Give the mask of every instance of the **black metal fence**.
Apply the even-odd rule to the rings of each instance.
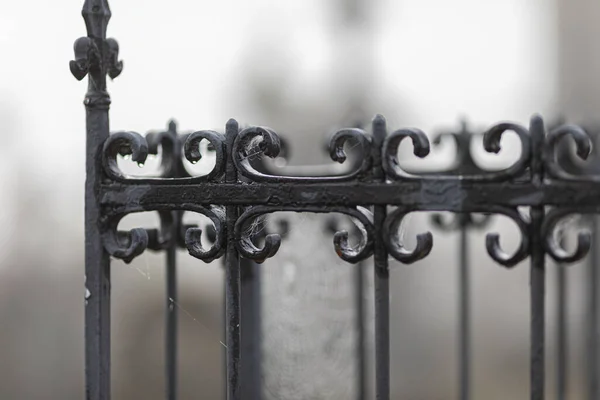
[[[106,0],[85,0],[83,15],[89,33],[75,42],[75,60],[69,65],[76,79],[90,78],[85,103],[87,115],[87,166],[85,223],[86,323],[86,399],[95,400],[110,399],[110,256],[130,262],[147,249],[166,252],[167,280],[166,298],[166,355],[167,399],[177,399],[177,326],[176,247],[186,247],[192,256],[207,262],[225,257],[226,349],[226,396],[229,400],[260,397],[259,299],[255,265],[273,256],[281,245],[281,234],[253,235],[247,225],[262,222],[262,216],[280,211],[345,214],[353,219],[361,238],[358,246],[350,245],[347,231],[335,231],[333,238],[335,252],[346,262],[358,264],[356,278],[359,379],[357,385],[359,398],[366,396],[366,371],[364,343],[363,271],[373,258],[375,313],[375,390],[377,399],[390,399],[389,256],[406,265],[425,258],[434,246],[431,232],[418,234],[414,250],[404,246],[398,229],[406,215],[418,211],[443,211],[457,213],[451,224],[434,215],[433,223],[444,230],[460,230],[460,399],[470,399],[469,270],[466,230],[484,226],[489,215],[501,214],[514,221],[521,233],[520,243],[513,255],[503,252],[498,234],[487,234],[486,249],[493,261],[510,268],[530,257],[531,399],[544,399],[545,367],[546,254],[561,264],[581,260],[592,246],[591,233],[579,233],[575,252],[566,252],[555,233],[558,223],[572,214],[594,214],[600,212],[600,178],[596,171],[578,166],[558,144],[567,136],[575,142],[577,155],[584,160],[592,152],[592,140],[585,130],[569,124],[548,130],[541,117],[533,116],[528,127],[512,123],[499,123],[485,132],[483,139],[485,151],[497,153],[504,133],[514,131],[521,141],[521,156],[512,166],[500,171],[480,170],[469,156],[470,135],[465,128],[456,135],[460,160],[456,169],[444,173],[414,174],[401,169],[398,158],[399,144],[405,139],[412,141],[415,155],[424,159],[430,151],[430,141],[419,129],[398,129],[389,133],[384,116],[375,116],[369,129],[352,128],[339,130],[330,140],[330,157],[341,164],[346,160],[345,145],[352,144],[361,152],[354,169],[342,176],[279,176],[257,161],[256,155],[277,157],[281,149],[280,137],[270,128],[252,126],[241,130],[236,120],[228,120],[224,132],[202,131],[179,135],[173,122],[167,131],[142,136],[134,132],[109,133],[109,96],[106,90],[106,75],[115,78],[122,72],[116,40],[105,38],[110,11]],[[588,398],[598,399],[596,255],[593,251],[589,279]],[[117,157],[127,155],[142,165],[149,154],[156,154],[162,148],[162,178],[126,177],[117,166]],[[564,398],[566,377],[565,275],[559,274],[558,394]],[[129,213],[157,211],[161,219],[160,229],[134,229],[128,232],[118,231],[118,223]],[[207,141],[216,158],[214,168],[205,176],[190,176],[183,166],[183,157],[192,162],[200,160],[200,142]],[[203,244],[201,227],[182,224],[183,212],[200,213],[212,221],[211,245]],[[484,214],[484,219],[476,219],[472,214]]]

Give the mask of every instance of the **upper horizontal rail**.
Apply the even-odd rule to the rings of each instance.
[[[272,206],[287,205],[342,205],[346,206],[367,205],[394,205],[417,211],[485,212],[491,205],[516,207],[521,206],[549,206],[590,208],[600,212],[600,183],[592,182],[548,181],[535,186],[530,182],[473,182],[456,180],[438,181],[413,181],[406,182],[358,182],[272,183],[232,184],[222,183],[172,184],[114,183],[101,185],[101,204],[107,208],[119,208],[134,205],[142,209],[165,203],[184,203],[230,205],[268,205]]]

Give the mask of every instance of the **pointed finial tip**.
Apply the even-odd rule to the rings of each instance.
[[[95,14],[110,17],[111,13],[110,7],[107,0],[85,0],[82,10],[82,14]]]
[[[540,114],[536,113],[537,114],[533,114],[530,120],[530,122],[532,125],[535,124],[543,124],[544,122],[542,117]]]
[[[107,0],[86,0],[83,6],[82,13],[88,32],[88,37],[106,38],[106,32],[108,24],[112,14]]]
[[[177,129],[177,123],[175,119],[170,119],[168,123],[168,129],[171,131],[176,131]]]
[[[386,122],[386,120],[384,116],[380,114],[376,114],[374,118],[373,119],[373,124],[380,125],[385,124]]]

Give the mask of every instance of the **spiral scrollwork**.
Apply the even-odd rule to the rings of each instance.
[[[399,207],[387,216],[383,228],[383,238],[389,254],[397,260],[405,264],[410,264],[425,258],[433,248],[433,237],[430,231],[417,235],[417,244],[413,250],[407,250],[400,235],[400,228],[405,217],[412,212],[419,211],[433,211],[425,209],[421,210]],[[482,212],[505,215],[513,220],[517,225],[521,234],[521,240],[518,248],[513,255],[507,254],[501,247],[498,233],[489,233],[486,237],[486,248],[491,258],[498,263],[507,267],[515,266],[529,255],[529,225],[523,218],[517,209],[500,206],[491,206],[484,210],[470,210],[474,212]],[[461,226],[460,218],[469,215],[461,212],[450,223],[444,222],[439,214],[434,215],[434,222],[444,229],[455,229]],[[483,227],[488,221],[489,216],[485,215],[481,220],[474,220],[477,227]]]
[[[426,157],[430,152],[431,147],[429,140],[424,132],[415,128],[408,128],[396,130],[386,138],[383,148],[383,167],[388,177],[394,180],[455,180],[481,182],[501,181],[511,179],[522,175],[527,169],[531,155],[531,141],[528,128],[512,123],[501,123],[491,127],[484,135],[483,140],[484,149],[488,152],[497,153],[501,150],[500,141],[505,132],[512,131],[516,133],[521,142],[521,156],[514,164],[504,170],[464,175],[448,174],[441,174],[411,175],[401,170],[398,158],[398,152],[401,142],[409,137],[412,141],[414,155],[420,158]]]
[[[358,171],[365,171],[371,167],[370,158],[371,140],[364,130],[356,128],[349,128],[337,131],[332,137],[329,144],[330,156],[332,160],[341,163],[345,162],[347,157],[344,148],[344,144],[354,142],[362,149],[362,154],[366,156],[363,161],[363,162]]]
[[[117,156],[131,156],[131,159],[139,165],[143,165],[145,162],[149,153],[149,148],[148,143],[144,137],[136,132],[126,131],[123,131],[112,134],[105,142],[103,148],[103,162],[105,171],[108,176],[114,180],[123,181],[129,177],[123,175],[119,168],[117,161]]]
[[[272,130],[266,127],[250,127],[241,131],[236,137],[233,148],[233,158],[237,168],[242,175],[251,177],[256,174],[262,178],[270,176],[261,174],[252,167],[251,162],[251,158],[256,156],[262,154],[271,158],[275,158],[279,155],[281,148],[279,136]]]
[[[564,138],[569,137],[573,139],[575,143],[577,156],[582,160],[586,160],[592,151],[592,140],[589,134],[585,130],[578,126],[569,124],[565,124],[550,131],[546,138],[544,149],[544,163],[547,174],[554,178],[565,180],[586,181],[600,182],[600,176],[591,175],[587,174],[583,175],[575,175],[568,172],[561,165],[557,159],[558,144]]]
[[[202,140],[207,140],[211,148],[215,153],[215,165],[213,168],[208,174],[201,177],[195,177],[190,179],[197,180],[213,180],[222,176],[225,170],[225,139],[223,135],[217,132],[208,130],[194,132],[188,135],[184,144],[184,154],[187,160],[193,163],[199,162],[202,157],[200,150],[200,144]]]
[[[224,207],[212,206],[208,209],[201,207],[194,211],[198,212],[208,217],[213,222],[214,230],[213,245],[208,249],[204,248],[201,241],[202,231],[199,227],[190,227],[186,230],[185,239],[186,246],[190,255],[203,261],[209,263],[222,256],[225,250],[225,237],[224,233],[225,223],[225,211]]]
[[[201,240],[202,230],[194,226],[187,226],[185,237],[185,245],[192,256],[208,263],[221,256],[225,249],[225,236],[224,232],[225,220],[224,207],[215,206],[205,207],[192,204],[175,205],[171,204],[157,204],[151,209],[145,209],[135,206],[129,206],[122,209],[118,209],[105,217],[102,226],[102,236],[105,249],[112,256],[129,263],[136,257],[143,253],[146,249],[157,250],[163,249],[171,245],[176,238],[172,237],[172,230],[167,228],[173,223],[172,210],[184,210],[202,214],[211,220],[215,228],[215,239],[211,247],[207,249],[204,248]],[[157,210],[161,215],[161,230],[140,228],[135,228],[127,232],[118,230],[118,224],[127,214]]]
[[[168,131],[148,134],[146,138],[135,132],[118,132],[110,135],[104,144],[103,155],[103,162],[106,173],[111,179],[122,182],[133,181],[140,183],[157,184],[170,184],[195,183],[218,180],[224,174],[225,166],[225,144],[223,135],[213,131],[205,130],[191,133],[181,137]],[[148,154],[157,154],[159,145],[163,148],[162,157],[163,178],[150,178],[126,176],[121,171],[117,162],[117,156],[131,156],[132,160],[142,166],[146,161]],[[190,162],[194,163],[200,160],[202,156],[199,147],[201,140],[207,140],[215,152],[216,158],[215,165],[211,171],[206,175],[190,177],[183,177],[183,168],[181,164],[181,152],[182,138],[186,138],[183,147],[183,153]]]
[[[107,252],[112,256],[123,261],[128,264],[136,257],[143,253],[148,248],[149,240],[149,234],[147,230],[143,228],[135,228],[127,232],[123,231],[116,231],[115,227],[114,230],[107,231],[103,236],[104,246]],[[117,220],[115,224],[119,224]]]
[[[414,155],[420,158],[426,157],[430,152],[431,147],[429,140],[424,132],[419,129],[413,128],[406,128],[397,130],[387,137],[384,143],[382,151],[383,167],[388,177],[392,179],[424,179],[424,178],[412,176],[401,171],[398,156],[398,150],[401,143],[404,139],[411,138],[413,145],[413,151]]]
[[[397,260],[405,264],[411,264],[424,258],[431,252],[433,245],[433,238],[431,232],[422,233],[417,235],[416,247],[412,250],[408,250],[404,245],[400,233],[400,228],[405,217],[414,210],[409,210],[399,207],[387,216],[384,222],[383,229],[383,240],[390,255]]]
[[[361,232],[361,241],[357,248],[353,248],[348,242],[348,232],[344,231],[335,232],[333,240],[335,251],[341,259],[351,263],[356,263],[371,256],[373,252],[373,230],[372,215],[369,210],[361,207],[352,208],[344,207],[321,207],[317,206],[295,207],[252,206],[245,210],[236,222],[234,235],[238,250],[243,257],[253,260],[258,263],[262,263],[268,258],[273,257],[279,249],[281,242],[281,237],[277,234],[269,234],[265,236],[263,248],[259,248],[251,239],[252,234],[244,230],[247,224],[266,214],[283,211],[322,213],[340,213],[350,216]]]
[[[332,136],[329,147],[332,160],[341,163],[345,162],[346,156],[344,145],[349,142],[357,143],[362,152],[362,162],[359,168],[345,175],[335,176],[302,177],[296,176],[282,176],[265,174],[258,171],[252,166],[251,158],[259,154],[273,158],[277,157],[281,149],[279,136],[273,130],[264,127],[251,127],[240,132],[235,141],[233,148],[233,159],[240,174],[256,182],[327,182],[352,180],[368,172],[371,165],[371,157],[370,150],[371,140],[364,130],[354,128],[340,130]]]
[[[593,212],[593,210],[588,210],[564,208],[555,208],[548,212],[545,217],[542,227],[542,234],[544,246],[546,251],[555,261],[563,263],[571,263],[576,262],[584,258],[590,250],[592,242],[591,232],[587,231],[580,232],[578,233],[576,249],[571,253],[564,249],[560,241],[556,237],[555,233],[561,220],[570,215],[575,214],[579,214],[589,212]]]
[[[528,257],[530,250],[530,225],[525,220],[518,209],[498,206],[488,207],[491,212],[504,215],[508,217],[515,222],[520,232],[520,241],[517,250],[511,255],[505,252],[500,245],[500,235],[497,233],[490,233],[486,235],[486,249],[491,258],[499,264],[508,268],[513,267]]]

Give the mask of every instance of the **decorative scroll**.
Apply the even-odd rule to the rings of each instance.
[[[499,264],[508,268],[513,267],[528,257],[530,252],[530,235],[529,222],[526,221],[517,209],[504,208],[498,207],[492,207],[495,209],[493,212],[505,215],[515,222],[520,232],[520,240],[519,245],[514,254],[510,255],[503,250],[500,245],[500,235],[496,233],[491,233],[486,236],[486,249],[491,258]]]
[[[347,143],[356,143],[360,148],[363,161],[358,169],[346,175],[325,177],[321,176],[315,177],[302,177],[280,176],[264,174],[256,170],[250,161],[250,157],[260,154],[268,157],[275,158],[280,154],[280,140],[278,136],[273,130],[263,127],[251,127],[240,132],[233,146],[233,160],[240,174],[249,179],[256,182],[322,182],[349,181],[364,176],[371,167],[371,139],[364,130],[353,128],[340,130],[332,136],[329,147],[332,160],[341,163],[346,162],[346,154],[343,147]]]
[[[542,235],[544,239],[544,244],[547,254],[551,256],[555,261],[563,263],[574,263],[584,258],[590,250],[592,242],[590,231],[578,232],[577,243],[575,251],[571,253],[564,249],[560,241],[556,239],[556,231],[560,222],[566,217],[573,214],[578,214],[590,212],[598,212],[599,210],[585,210],[569,208],[556,208],[547,213],[546,217],[542,226]]]
[[[122,174],[119,168],[117,160],[117,155],[126,156],[131,156],[131,160],[141,165],[145,164],[149,151],[149,147],[145,138],[137,132],[118,132],[111,135],[104,144],[103,153],[103,163],[106,174],[111,178],[117,181],[124,181],[127,179],[132,179]]]
[[[194,132],[188,135],[184,145],[184,152],[186,159],[192,163],[197,163],[202,157],[200,150],[200,144],[202,140],[207,140],[215,154],[216,158],[215,165],[209,173],[203,177],[193,178],[195,181],[199,178],[208,181],[218,179],[225,173],[225,140],[223,135],[213,131],[206,130]]]
[[[578,158],[587,159],[592,149],[592,140],[586,131],[573,125],[564,125],[548,133],[540,116],[531,117],[528,129],[516,123],[503,122],[493,126],[483,136],[483,148],[490,153],[498,153],[505,133],[512,130],[521,142],[521,156],[512,166],[500,171],[478,171],[469,154],[470,137],[454,134],[458,147],[458,165],[449,173],[411,174],[401,168],[398,158],[399,147],[403,140],[411,139],[415,156],[424,158],[430,153],[430,142],[423,131],[412,128],[399,129],[388,135],[384,117],[376,116],[370,131],[354,128],[340,130],[331,139],[329,149],[332,160],[339,163],[346,162],[345,146],[356,146],[361,152],[356,168],[340,176],[282,176],[258,170],[253,162],[259,157],[278,157],[282,141],[272,129],[253,126],[240,131],[233,119],[226,125],[225,134],[205,130],[179,136],[173,123],[168,131],[144,137],[138,133],[125,131],[109,135],[107,77],[116,78],[123,70],[117,42],[105,35],[111,14],[107,0],[86,0],[82,11],[88,34],[75,42],[70,71],[78,80],[89,77],[85,101],[87,117],[86,258],[86,393],[91,400],[110,398],[110,268],[105,252],[128,263],[147,249],[161,250],[182,242],[192,256],[209,263],[228,252],[225,272],[227,375],[227,398],[240,399],[244,391],[240,366],[245,345],[241,345],[241,270],[238,255],[260,262],[275,255],[281,244],[281,235],[263,234],[264,245],[256,245],[257,235],[246,227],[267,214],[281,211],[346,214],[353,219],[360,232],[360,244],[356,247],[350,246],[347,231],[336,231],[333,239],[335,251],[345,261],[355,263],[374,255],[376,320],[377,398],[389,398],[389,267],[385,252],[406,265],[423,259],[431,252],[434,242],[431,232],[418,234],[414,250],[404,247],[399,231],[406,214],[423,211],[459,213],[461,218],[473,213],[502,214],[516,222],[521,238],[517,250],[511,255],[502,250],[498,233],[486,235],[486,248],[493,261],[511,268],[531,255],[531,398],[544,398],[544,335],[545,253],[560,262],[575,262],[585,256],[592,243],[590,233],[580,232],[575,252],[568,253],[555,236],[559,222],[570,214],[600,212],[600,174],[579,173],[576,169],[566,170],[557,158],[563,138],[569,137],[575,142]],[[138,178],[125,176],[118,167],[117,156],[129,156],[141,166],[149,154],[157,154],[162,147],[162,176],[158,178]],[[204,176],[189,176],[182,167],[183,156],[193,163],[201,159],[200,144],[206,139],[217,159],[213,170]],[[161,221],[159,229],[118,230],[119,222],[129,213],[157,211]],[[203,245],[201,228],[180,223],[184,211],[199,213],[209,218],[214,227],[208,247]],[[519,207],[529,207],[531,220],[519,214]],[[439,217],[433,217],[438,226],[449,228]],[[173,388],[176,377],[174,373],[168,377]],[[394,210],[386,216],[387,206],[395,206]],[[364,207],[373,207],[374,215]]]
[[[245,230],[246,225],[266,214],[283,211],[322,213],[338,213],[345,214],[351,217],[361,232],[361,241],[358,248],[352,248],[348,241],[348,232],[344,231],[335,232],[333,241],[335,250],[341,259],[351,263],[356,263],[372,255],[373,249],[373,236],[374,228],[372,224],[372,215],[369,211],[361,207],[354,208],[332,207],[275,207],[257,206],[248,208],[239,218],[236,222],[234,236],[241,255],[260,263],[275,255],[281,243],[281,237],[277,234],[269,234],[264,238],[265,242],[263,248],[258,248],[251,240],[252,233]]]
[[[383,239],[389,254],[397,260],[405,264],[410,264],[423,259],[431,252],[433,245],[433,237],[431,232],[422,233],[417,235],[416,246],[414,250],[409,250],[403,245],[403,241],[400,235],[400,229],[404,218],[410,213],[419,210],[415,209],[407,209],[399,207],[388,215],[384,223],[383,230]],[[498,263],[506,267],[510,267],[514,266],[525,259],[529,254],[529,225],[516,209],[494,206],[490,206],[487,211],[496,214],[502,214],[513,220],[516,224],[521,234],[521,239],[518,248],[514,254],[510,255],[503,251],[499,243],[499,234],[495,233],[491,233],[486,236],[486,248],[491,258]],[[442,226],[446,226],[439,216],[435,220]],[[487,222],[487,218],[485,217],[478,223],[482,225]]]
[[[426,157],[430,150],[430,141],[419,129],[399,129],[387,136],[381,148],[381,158],[377,157],[378,149],[374,149],[371,136],[364,130],[355,128],[339,130],[330,140],[330,155],[334,161],[345,162],[344,145],[349,142],[359,146],[364,157],[353,172],[340,176],[280,176],[258,171],[250,160],[256,155],[276,157],[281,149],[281,142],[276,133],[269,128],[251,127],[240,131],[233,142],[227,145],[223,134],[213,131],[199,131],[185,135],[177,135],[175,125],[171,124],[168,131],[149,135],[145,138],[134,132],[116,132],[105,141],[103,152],[103,165],[108,180],[128,185],[173,186],[172,193],[181,193],[182,200],[191,184],[195,185],[193,196],[200,203],[192,205],[187,202],[161,203],[159,194],[131,200],[124,207],[129,212],[158,210],[161,216],[161,230],[135,229],[129,232],[117,232],[116,225],[124,213],[111,211],[106,237],[106,249],[114,256],[129,261],[147,248],[160,250],[173,240],[183,243],[193,256],[208,261],[223,254],[224,226],[224,206],[233,204],[241,207],[241,214],[235,222],[234,238],[241,256],[261,262],[275,255],[281,243],[278,234],[262,235],[263,246],[257,246],[245,227],[265,215],[279,211],[342,213],[354,218],[361,229],[361,242],[356,249],[348,245],[348,233],[338,231],[334,236],[335,250],[342,259],[354,263],[369,257],[373,251],[375,229],[381,229],[383,242],[391,256],[406,264],[425,258],[433,248],[433,237],[430,232],[418,234],[416,247],[411,251],[403,245],[399,230],[405,216],[409,213],[422,211],[450,211],[458,214],[451,223],[434,214],[432,221],[440,230],[456,229],[466,217],[473,226],[484,227],[491,214],[503,214],[515,222],[521,234],[521,241],[514,254],[508,254],[501,249],[498,234],[487,234],[486,248],[491,258],[501,265],[512,267],[530,255],[530,223],[518,211],[517,206],[553,205],[554,209],[544,218],[545,251],[557,260],[571,262],[581,258],[589,247],[589,237],[581,233],[576,254],[568,255],[552,238],[552,232],[559,218],[575,211],[568,203],[587,196],[565,184],[596,183],[595,178],[565,172],[556,160],[557,147],[562,138],[569,136],[575,140],[579,157],[585,158],[591,150],[591,139],[585,131],[572,125],[565,125],[546,133],[543,121],[539,116],[533,116],[529,129],[513,123],[501,123],[493,126],[484,134],[483,145],[487,152],[499,152],[501,139],[507,130],[515,132],[521,140],[521,154],[518,161],[502,171],[485,171],[476,166],[468,152],[472,137],[464,125],[459,133],[450,133],[457,142],[458,164],[450,171],[413,175],[400,170],[397,154],[401,141],[411,139],[416,156]],[[165,210],[185,210],[203,213],[212,220],[219,238],[209,250],[202,247],[200,227],[182,226],[181,238],[170,238],[169,227],[175,217],[168,215]],[[122,174],[117,165],[117,157],[129,155],[134,162],[143,163],[148,154],[156,154],[162,146],[163,178],[131,178]],[[201,159],[200,143],[207,140],[217,159],[213,170],[206,176],[192,177],[181,171],[181,161],[184,155],[191,163]],[[392,204],[396,206],[380,227],[374,227],[370,213],[363,207],[374,204]],[[237,195],[219,197],[218,205],[207,207],[198,188],[207,183],[207,203],[223,190]],[[243,179],[235,183],[222,183],[227,163],[231,163]],[[386,181],[374,180],[373,166],[377,159],[386,174]],[[471,218],[473,212],[485,214],[482,220]],[[131,190],[128,196],[140,196],[142,192]],[[131,203],[140,209],[129,210]],[[593,192],[600,197],[600,187]],[[585,206],[589,208],[595,204],[590,201]],[[382,196],[388,200],[384,203],[379,202]],[[110,208],[119,202],[113,199]]]
[[[165,183],[178,184],[186,183],[191,184],[212,181],[219,181],[225,170],[225,151],[224,136],[214,131],[205,130],[194,132],[185,136],[186,140],[183,144],[178,138],[164,132],[149,134],[147,138],[135,132],[119,132],[112,134],[104,144],[103,155],[103,163],[106,174],[113,180],[125,183],[129,181],[152,184],[161,184]],[[121,171],[117,162],[117,156],[131,156],[132,161],[137,162],[141,167],[145,162],[149,153],[157,154],[159,144],[163,149],[163,159],[162,164],[165,178],[146,178],[126,176]],[[215,166],[207,175],[190,177],[177,176],[183,167],[179,167],[181,151],[175,147],[183,146],[183,153],[188,161],[195,163],[202,158],[199,147],[201,140],[207,140],[216,156]]]
[[[383,228],[383,238],[389,254],[400,262],[407,264],[413,263],[426,257],[431,252],[433,245],[433,238],[431,232],[422,233],[417,235],[417,243],[415,249],[411,251],[406,249],[403,244],[399,232],[403,220],[411,211],[399,207],[393,212],[387,216]]]
[[[430,181],[455,180],[481,182],[503,181],[521,176],[528,167],[531,156],[531,139],[527,129],[519,125],[511,123],[500,123],[492,127],[484,134],[483,145],[486,152],[497,153],[501,150],[500,141],[505,132],[512,131],[518,135],[522,146],[520,158],[511,166],[505,170],[462,176],[457,176],[453,174],[442,174],[410,175],[401,170],[398,155],[399,146],[404,139],[411,139],[415,155],[420,158],[425,158],[430,152],[430,142],[425,133],[418,129],[410,128],[397,130],[387,137],[382,150],[383,158],[383,167],[388,177],[393,180],[426,180]],[[462,153],[468,149],[461,148]]]
[[[103,240],[106,251],[112,256],[129,263],[148,248],[155,249],[163,248],[175,239],[163,233],[169,229],[159,231],[140,228],[136,228],[127,232],[118,230],[118,224],[128,214],[154,210],[130,206],[118,209],[105,217],[105,221],[102,227]],[[214,225],[215,239],[210,249],[204,248],[201,240],[202,230],[196,227],[188,227],[185,236],[186,247],[192,256],[208,263],[218,258],[223,254],[225,247],[225,237],[224,233],[225,221],[225,213],[223,207],[216,206],[206,207],[189,204],[174,205],[170,204],[157,204],[155,210],[162,210],[161,223],[167,225],[172,223],[170,210],[182,210],[196,212],[209,218]]]
[[[566,124],[556,128],[549,133],[546,139],[546,143],[544,147],[544,156],[545,168],[549,176],[556,179],[587,182],[600,182],[600,176],[586,174],[584,175],[575,175],[568,172],[561,166],[556,157],[557,152],[557,148],[562,139],[568,137],[572,138],[575,142],[577,155],[581,160],[586,160],[592,151],[592,140],[588,133],[578,126]]]

